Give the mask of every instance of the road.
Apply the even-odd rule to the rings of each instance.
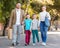
[[[20,39],[20,44],[17,46],[13,46],[15,47],[11,46],[12,41],[11,43],[11,39],[10,41],[7,37],[4,37],[0,36],[0,48],[60,48],[60,34],[48,34],[47,45],[46,46],[42,46],[41,43],[42,42],[41,39],[41,35],[39,33],[40,41],[38,44],[37,42],[35,46],[32,45],[32,35],[31,37],[31,41],[29,46],[25,46],[24,43],[25,45],[25,35],[23,34],[21,34]]]

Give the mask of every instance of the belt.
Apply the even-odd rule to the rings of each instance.
[[[46,21],[41,21],[43,23]]]

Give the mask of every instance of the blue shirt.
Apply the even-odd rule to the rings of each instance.
[[[32,20],[30,19],[25,19],[24,22],[25,26],[25,30],[30,30]]]

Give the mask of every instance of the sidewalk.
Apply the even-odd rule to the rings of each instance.
[[[20,44],[18,46],[12,47],[11,44],[11,40],[7,40],[9,39],[6,37],[0,37],[0,48],[60,48],[60,34],[48,34],[47,45],[46,46],[42,46],[41,43],[41,37],[39,33],[40,38],[40,42],[38,44],[37,42],[35,46],[32,45],[32,38],[31,36],[31,41],[30,45],[26,47],[27,46],[24,46],[25,41],[24,43],[25,36],[24,38],[25,35],[21,34]],[[51,31],[50,33],[52,33]],[[55,33],[55,32],[54,31],[54,33]]]

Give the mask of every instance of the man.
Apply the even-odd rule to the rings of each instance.
[[[45,17],[47,16],[50,21],[50,18],[51,20],[50,15],[46,10],[46,6],[43,6],[42,9],[42,13],[41,11],[39,15],[40,15],[39,23],[40,21],[40,28],[42,41],[42,45],[46,45],[47,35],[48,28],[45,24]]]
[[[21,4],[19,3],[17,3],[16,6],[16,8],[12,10],[10,18],[9,25],[7,29],[12,28],[13,29],[12,36],[12,45],[14,46],[19,44],[20,38],[21,26],[24,14],[24,12],[21,8]]]

